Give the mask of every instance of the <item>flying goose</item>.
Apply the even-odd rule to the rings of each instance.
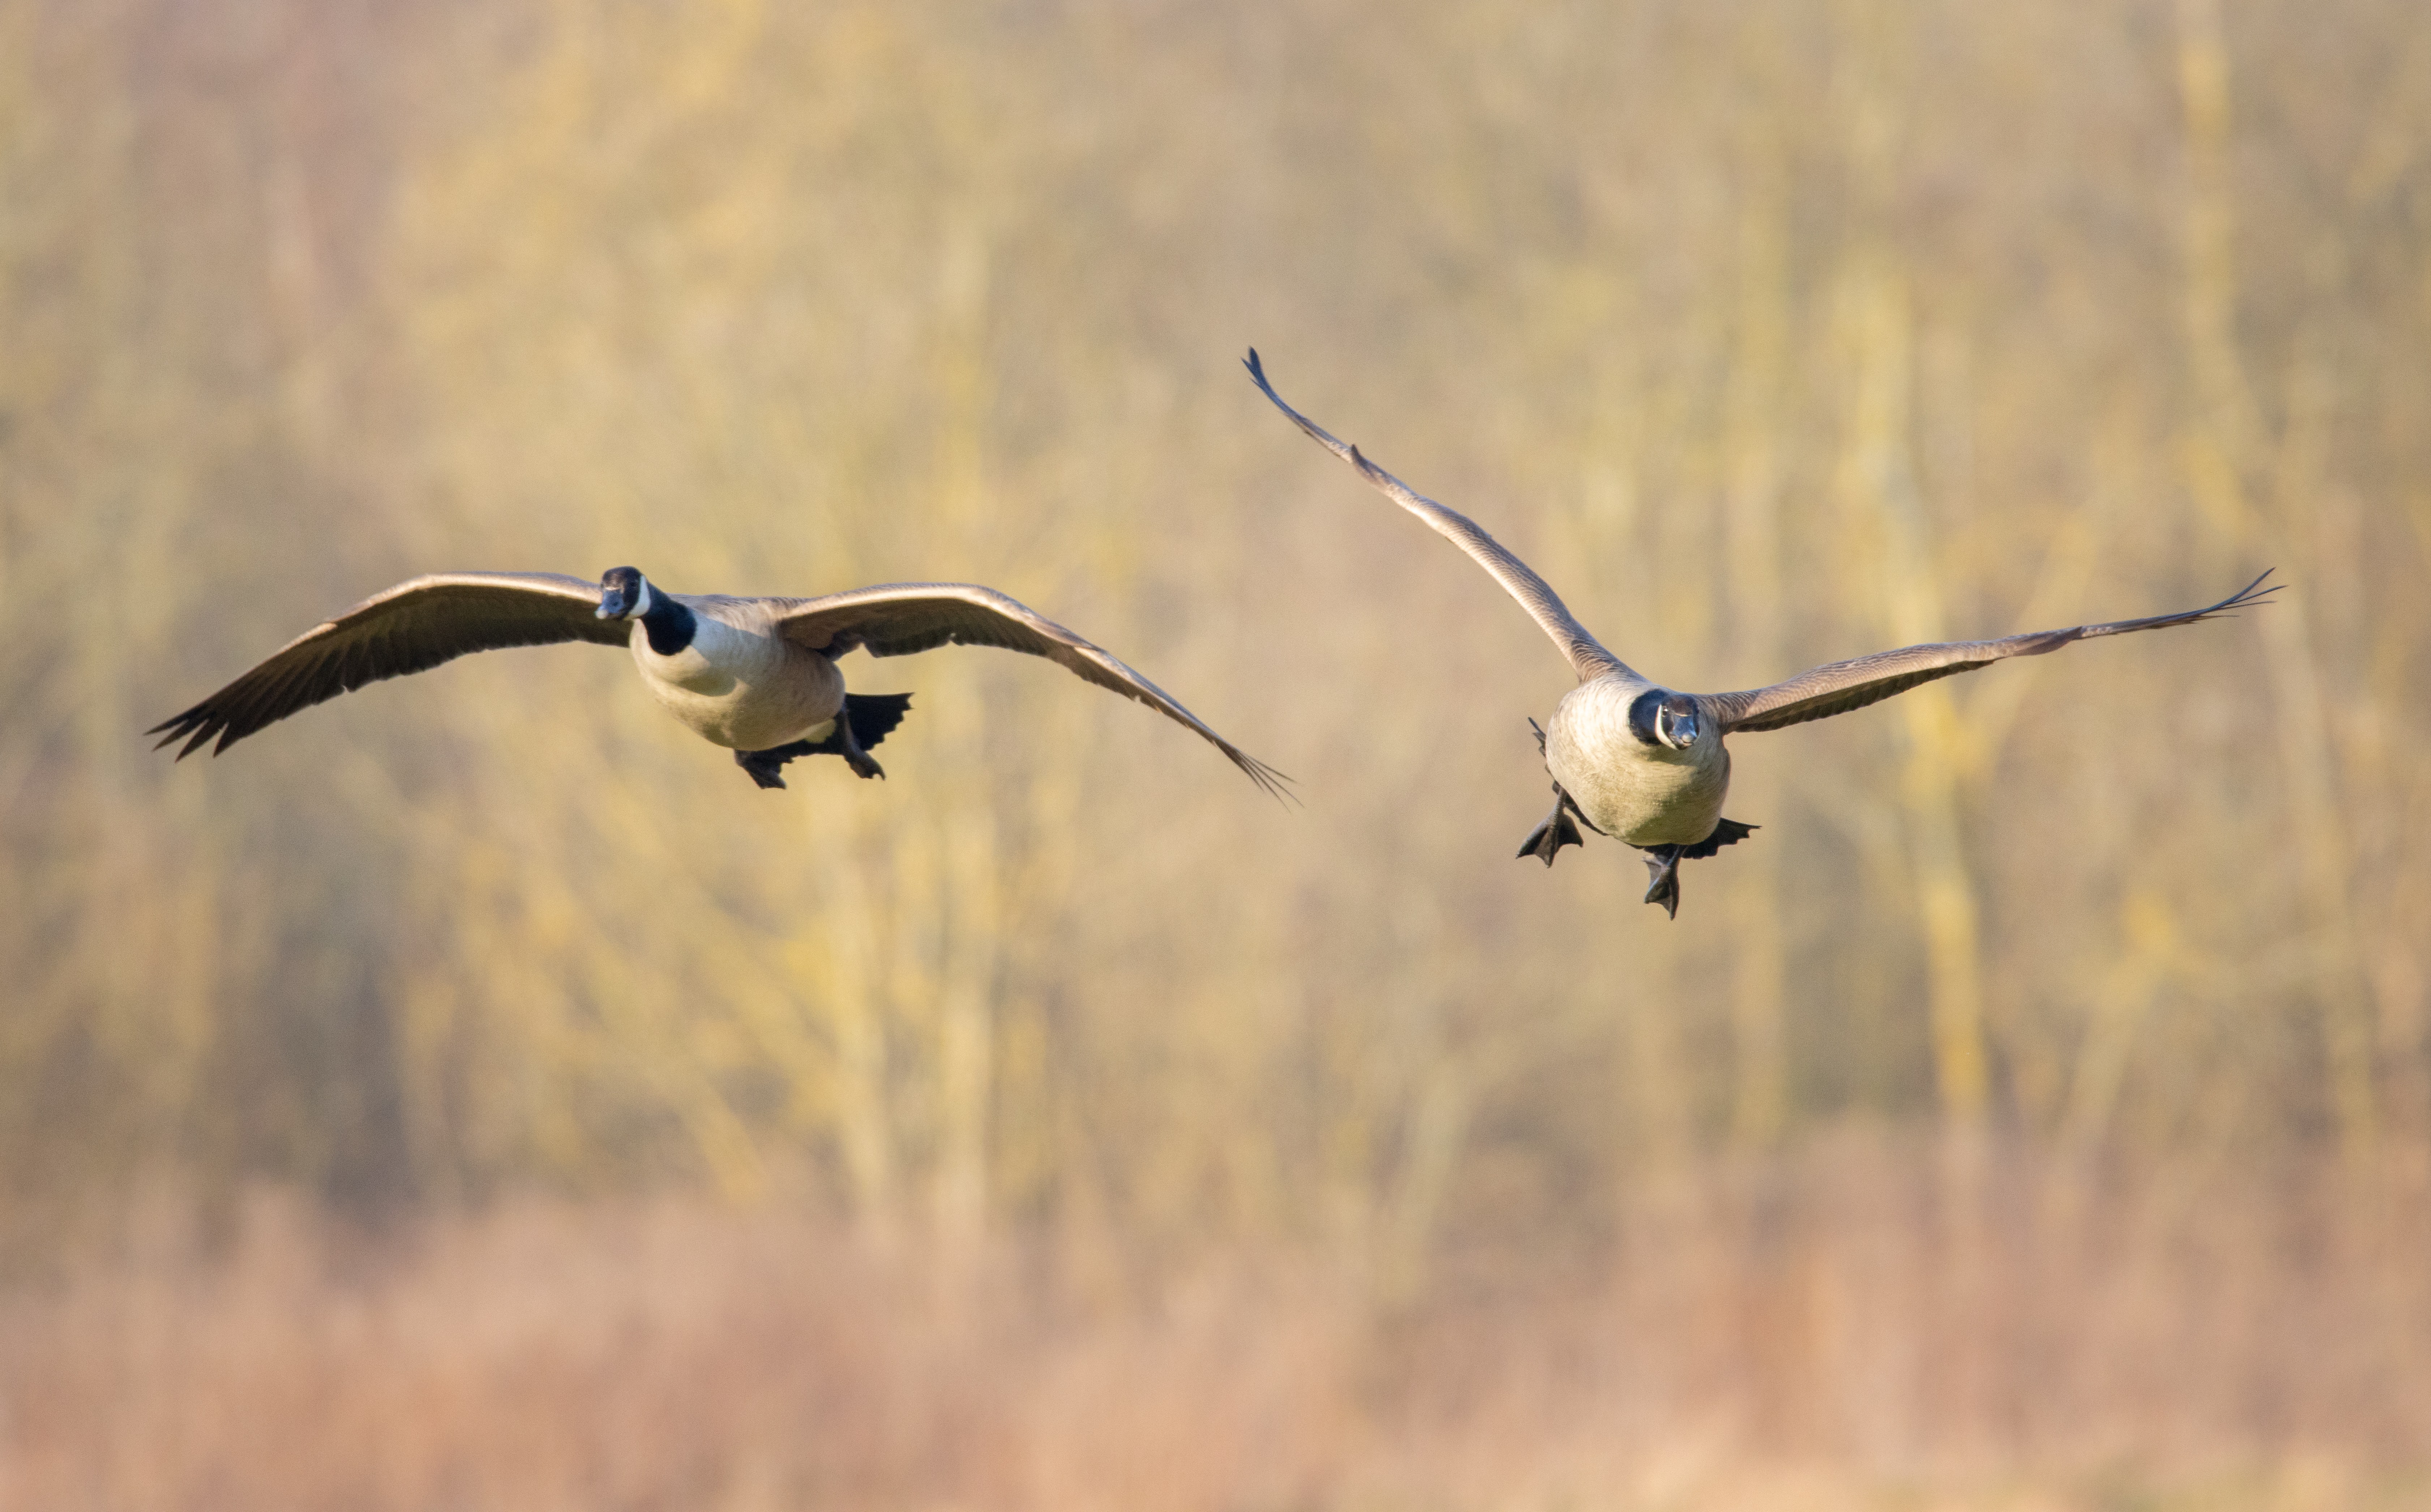
[[[1998,640],[1919,645],[1819,666],[1766,688],[1724,694],[1685,694],[1651,682],[1611,655],[1576,619],[1541,578],[1467,517],[1418,494],[1285,403],[1267,381],[1254,348],[1245,362],[1260,390],[1307,434],[1352,465],[1366,481],[1459,546],[1521,604],[1568,657],[1581,683],[1559,702],[1547,730],[1531,724],[1553,783],[1554,808],[1518,850],[1551,866],[1564,845],[1584,845],[1577,823],[1643,850],[1651,879],[1645,899],[1677,917],[1680,861],[1704,858],[1746,837],[1755,828],[1721,816],[1730,773],[1727,734],[1777,729],[1852,711],[1932,680],[2014,657],[2045,654],[2080,640],[2199,622],[2267,599],[2269,571],[2238,593],[2205,610],[2020,634]]]
[[[878,657],[912,654],[947,644],[990,646],[1048,658],[1088,681],[1146,704],[1206,738],[1265,790],[1281,796],[1281,774],[1232,745],[1149,681],[1098,647],[991,588],[955,583],[889,584],[812,598],[662,594],[633,566],[607,572],[596,586],[561,574],[462,572],[421,576],[389,589],[307,632],[206,699],[146,732],[163,735],[155,749],[183,740],[179,760],[210,742],[214,755],[273,722],[372,681],[427,670],[468,652],[578,640],[629,647],[645,687],[679,721],[714,745],[734,749],[736,762],[762,789],[784,787],[781,767],[796,757],[835,753],[863,779],[884,776],[868,751],[903,718],[910,695],[848,695],[835,660],[859,647]]]

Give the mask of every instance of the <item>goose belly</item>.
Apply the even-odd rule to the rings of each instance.
[[[1579,689],[1558,708],[1549,729],[1546,751],[1547,768],[1591,822],[1604,833],[1635,846],[1699,843],[1712,833],[1718,821],[1728,787],[1729,760],[1717,736],[1708,731],[1693,748],[1683,751],[1645,745],[1628,730],[1624,697],[1611,711],[1601,707],[1610,698],[1580,699],[1593,685]]]
[[[724,635],[697,635],[694,644],[669,657],[649,650],[645,635],[636,633],[632,650],[649,693],[680,723],[714,745],[740,750],[763,750],[801,739],[824,737],[844,704],[843,677],[828,658],[780,640],[729,632]]]

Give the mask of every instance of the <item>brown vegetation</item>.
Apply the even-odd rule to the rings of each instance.
[[[1173,1504],[1463,1504],[1644,1498],[1647,1445],[1892,1484],[1915,1455],[2104,1491],[2103,1466],[2228,1467],[2273,1497],[2313,1462],[2419,1471],[2425,1395],[2420,1152],[2431,1139],[2431,38],[2411,0],[2133,0],[1207,5],[0,1],[0,1233],[11,1285],[0,1461],[13,1501],[179,1505],[221,1496],[208,1410],[433,1426],[261,1487],[263,1501],[511,1504],[474,1442],[506,1400],[558,1437],[533,1500],[1150,1503],[1107,1460],[1180,1429],[1096,1425],[1100,1400],[1227,1426]],[[338,700],[213,761],[173,767],[134,735],[332,610],[420,569],[629,563],[674,588],[792,593],[919,577],[985,580],[1098,638],[1300,783],[1304,812],[1271,805],[1186,736],[1048,667],[974,651],[847,667],[862,690],[916,693],[880,787],[830,769],[760,794],[586,647],[495,655]],[[1737,687],[1886,645],[2192,606],[2274,564],[2293,586],[2272,611],[1953,680],[1846,720],[1741,741],[1733,813],[1762,834],[1692,872],[1677,925],[1638,905],[1635,857],[1603,844],[1547,873],[1508,859],[1546,797],[1525,724],[1564,691],[1558,659],[1481,575],[1293,434],[1233,365],[1251,342],[1296,402],[1522,551],[1637,666],[1693,687]],[[372,1279],[319,1280],[298,1237],[58,1274],[139,1190],[174,1189],[224,1218],[266,1180],[425,1246]],[[859,1370],[910,1415],[878,1459],[734,1459]],[[444,1323],[387,1378],[328,1342],[419,1310]],[[725,1293],[794,1268],[847,1278],[756,1313]],[[1780,1281],[1762,1191],[1834,1281]],[[1056,1301],[1101,1250],[1138,1282],[1102,1308]],[[974,1267],[967,1321],[932,1323],[912,1289]],[[783,1377],[762,1335],[837,1351],[836,1376]],[[703,1439],[615,1428],[677,1391]],[[634,1397],[602,1396],[592,1368],[643,1340]],[[1895,1367],[1793,1340],[1879,1330]],[[729,1372],[765,1409],[740,1428],[710,1413]],[[1613,1384],[1641,1336],[1678,1366]],[[1205,1323],[1159,1322],[1206,1275]],[[669,1250],[627,1265],[619,1224]]]
[[[1215,1244],[1182,1264],[1142,1272],[1114,1236],[998,1241],[958,1253],[843,1235],[794,1207],[527,1202],[368,1240],[264,1200],[232,1252],[211,1259],[157,1225],[0,1307],[0,1394],[9,1404],[0,1498],[22,1506],[402,1508],[964,1506],[1053,1509],[1501,1507],[2360,1507],[2421,1505],[2421,1445],[2431,1440],[2431,1280],[2421,1199],[2311,1167],[2234,1178],[2178,1166],[2125,1181],[2034,1162],[1987,1171],[1989,1201],[1970,1214],[1932,1199],[1932,1174],[1899,1148],[1843,1138],[1792,1159],[1736,1163],[1637,1192],[1603,1254],[1553,1267],[1504,1253],[1454,1255],[1455,1275],[1417,1308],[1378,1308],[1373,1278],[1308,1258]]]

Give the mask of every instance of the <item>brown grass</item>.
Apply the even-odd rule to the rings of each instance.
[[[218,1254],[161,1225],[133,1225],[107,1256],[0,1302],[0,1504],[28,1507],[989,1507],[1084,1508],[1927,1506],[2404,1506],[2431,1496],[2431,1280],[2423,1204],[2394,1174],[2368,1184],[2316,1168],[2097,1174],[2013,1154],[1963,1162],[1848,1138],[1796,1161],[1681,1174],[1625,1199],[1620,1230],[1591,1248],[1520,1261],[1485,1235],[1461,1245],[1407,1307],[1379,1310],[1367,1281],[1320,1255],[1222,1252],[1158,1267],[1089,1239],[996,1244],[971,1252],[860,1234],[777,1202],[746,1211],[687,1200],[577,1207],[531,1199],[378,1238],[331,1226],[283,1198],[259,1196]]]

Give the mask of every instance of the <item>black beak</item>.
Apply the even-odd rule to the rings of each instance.
[[[605,620],[628,617],[633,608],[635,596],[629,585],[621,582],[602,586],[600,604],[596,611],[596,617]]]

